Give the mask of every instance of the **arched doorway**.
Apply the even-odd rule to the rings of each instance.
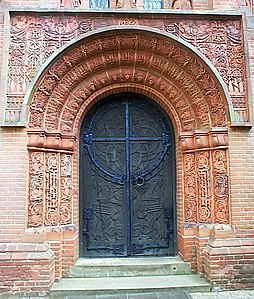
[[[175,249],[175,152],[173,128],[169,119],[158,106],[146,97],[132,93],[121,93],[109,96],[94,107],[87,115],[83,123],[81,132],[80,165],[80,228],[81,233],[80,240],[80,255],[92,257],[119,256],[142,256],[175,255]]]

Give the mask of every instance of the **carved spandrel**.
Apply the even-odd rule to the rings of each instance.
[[[212,22],[200,20],[193,21],[182,21],[170,22],[166,24],[165,30],[177,36],[190,43],[203,53],[212,63],[218,70],[227,86],[229,93],[235,100],[238,106],[242,106],[240,113],[244,116],[242,121],[248,121],[248,108],[246,94],[246,74],[243,53],[243,42],[240,21],[214,21]]]
[[[34,17],[16,16],[11,18],[11,37],[9,53],[8,90],[8,95],[9,99],[15,101],[13,94],[20,93],[23,98],[27,87],[31,80],[36,74],[39,68],[52,53],[66,42],[85,32],[92,30],[91,24],[91,20],[87,19],[81,19],[75,20],[70,17],[60,18],[62,17]],[[20,112],[21,108],[14,109],[10,109],[7,106],[5,121],[8,122],[15,122],[20,121]],[[53,74],[55,80],[58,77]]]

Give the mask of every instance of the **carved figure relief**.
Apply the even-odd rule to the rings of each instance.
[[[116,8],[121,9],[131,9],[136,8],[136,0],[116,0]]]
[[[172,4],[172,8],[175,9],[188,10],[192,9],[192,1],[190,0],[174,0]]]

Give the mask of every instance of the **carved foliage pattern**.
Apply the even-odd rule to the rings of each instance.
[[[185,20],[187,21],[167,22],[165,30],[191,44],[201,51],[211,62],[218,70],[227,86],[229,92],[235,109],[238,113],[239,121],[248,121],[247,101],[246,94],[246,83],[245,79],[246,75],[244,60],[244,54],[242,34],[242,30],[240,21],[212,21],[212,22],[205,20]]]
[[[227,154],[226,150],[217,150],[212,153],[213,165],[213,175],[214,193],[215,199],[214,197],[215,205],[215,221],[218,223],[223,223],[227,224],[229,221],[229,200],[228,196],[229,192],[228,188],[228,184],[227,161]]]
[[[28,227],[37,227],[43,225],[43,215],[44,211],[43,207],[44,197],[44,157],[43,153],[39,152],[31,152],[29,160],[29,169],[30,173],[29,178],[30,179],[29,184],[29,195],[28,218]]]
[[[196,222],[197,220],[197,197],[196,186],[195,165],[195,154],[193,153],[189,153],[184,155],[184,189],[185,199],[184,203],[185,219],[186,222]]]
[[[72,196],[72,156],[67,154],[62,154],[61,156],[60,177],[60,200],[59,219],[59,223],[63,225],[64,224],[66,224],[71,223],[72,217],[72,208],[71,204]]]
[[[72,219],[72,208],[71,204],[72,196],[72,156],[68,154],[36,152],[30,152],[29,198],[28,215],[28,227],[51,226],[66,224],[70,224]]]
[[[48,57],[58,48],[68,41],[83,33],[106,26],[114,25],[114,19],[109,18],[105,19],[87,19],[79,16],[75,19],[69,16],[57,17],[40,17],[32,16],[28,17],[16,15],[12,17],[9,68],[8,101],[6,115],[6,121],[10,122],[14,122],[19,120],[22,102],[21,100],[28,84],[44,61]],[[239,120],[248,120],[246,97],[246,88],[243,49],[242,32],[240,21],[219,21],[189,20],[183,21],[177,20],[171,21],[165,20],[158,24],[153,20],[139,19],[139,25],[143,25],[163,29],[190,43],[204,53],[208,58],[217,68],[228,87],[233,103],[234,107],[238,113]],[[96,40],[88,45],[82,45],[79,50],[83,53],[83,57],[97,54],[99,49],[105,49],[111,47],[115,50],[120,44],[123,49],[125,49],[124,45],[131,40],[134,48],[137,46],[137,39],[133,38],[124,37],[112,40],[107,38]],[[162,55],[167,58],[173,46],[169,44],[162,46],[160,40],[151,37],[147,37],[138,43],[146,50],[147,42],[152,45],[152,50],[156,49],[160,45]],[[44,108],[43,102],[48,93],[47,88],[41,87],[41,95],[42,99],[41,104],[37,103],[32,108],[39,116],[38,112]],[[223,117],[217,120],[217,115],[221,115],[223,103],[221,100],[219,105],[213,105],[213,117],[217,122],[221,122]],[[198,65],[195,61],[182,59],[182,66],[192,68],[195,72]],[[70,53],[70,58],[65,54],[65,67],[72,68],[74,53]],[[58,71],[48,74],[52,82],[60,79],[59,75],[60,69]],[[207,93],[212,99],[217,98],[217,91],[210,87],[210,91]],[[190,93],[193,89],[190,85],[192,81],[188,82]],[[203,110],[200,105],[196,105],[195,109]],[[111,60],[113,56],[108,55],[108,59]],[[199,79],[199,71],[196,78]],[[206,115],[199,111],[199,114]],[[179,54],[184,54],[181,50]],[[98,65],[98,61],[93,62]],[[63,67],[60,63],[59,67]]]

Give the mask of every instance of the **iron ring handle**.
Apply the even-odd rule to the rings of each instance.
[[[143,176],[139,175],[137,177],[133,177],[132,181],[133,185],[135,185],[139,187],[143,186],[145,182],[145,178]]]

